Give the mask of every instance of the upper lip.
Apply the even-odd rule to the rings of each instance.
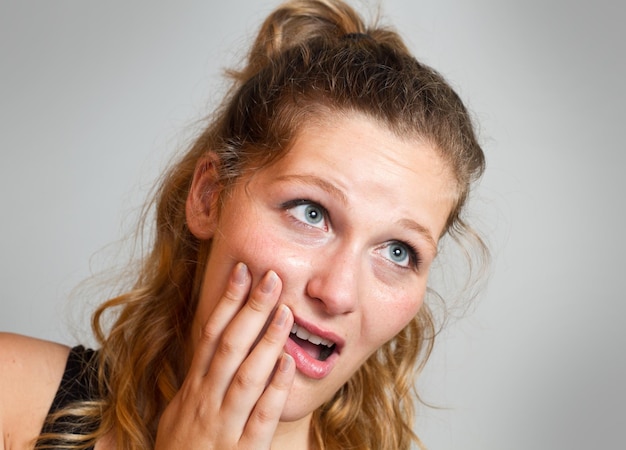
[[[318,326],[301,318],[294,315],[294,323],[301,327],[305,328],[309,332],[313,334],[321,337],[327,340],[332,341],[335,345],[335,350],[339,352],[345,344],[345,340],[334,332],[321,328]]]

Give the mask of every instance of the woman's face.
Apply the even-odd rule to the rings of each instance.
[[[430,266],[436,254],[437,244],[452,206],[455,185],[447,167],[430,146],[415,140],[403,140],[373,120],[357,115],[344,116],[334,115],[322,125],[310,125],[299,133],[291,150],[275,164],[255,172],[227,193],[217,221],[193,328],[196,337],[223,292],[233,266],[240,261],[248,266],[255,285],[270,268],[279,275],[283,286],[280,301],[293,311],[297,334],[292,334],[284,349],[296,360],[297,374],[281,419],[287,422],[305,418],[335,393],[376,350],[405,327],[422,305]]]

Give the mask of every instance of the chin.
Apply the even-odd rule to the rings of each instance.
[[[281,422],[294,422],[306,419],[310,419],[314,411],[318,409],[322,404],[331,399],[333,394],[328,394],[315,389],[311,385],[309,380],[302,380],[303,376],[297,372],[293,385],[291,389],[280,419]]]
[[[306,418],[310,418],[312,415],[312,411],[307,413],[303,411],[290,411],[287,405],[280,416],[280,422],[285,423],[289,423],[298,422]]]
[[[314,405],[310,403],[315,396],[314,394],[302,397],[302,396],[293,395],[293,389],[290,393],[280,418],[280,422],[296,422],[311,416],[313,412],[320,405]]]

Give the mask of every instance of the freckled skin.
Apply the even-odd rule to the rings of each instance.
[[[399,332],[417,312],[422,304],[430,265],[437,251],[427,237],[436,244],[451,209],[454,183],[447,168],[431,147],[417,140],[401,139],[370,119],[358,115],[331,117],[324,126],[312,126],[301,131],[289,153],[273,165],[256,172],[252,177],[239,183],[220,211],[191,336],[197,336],[223,291],[233,266],[241,260],[250,268],[254,286],[270,268],[278,273],[283,285],[280,302],[289,306],[295,316],[340,336],[345,344],[331,372],[321,380],[313,380],[298,372],[281,417],[281,421],[308,424],[312,412],[335,393],[373,352]],[[390,256],[389,245],[391,241],[408,241],[417,248],[420,260],[418,268],[398,266]],[[307,223],[298,209],[284,207],[285,203],[296,199],[310,200],[326,209],[328,216],[316,223]],[[408,220],[418,223],[424,232],[405,226]],[[334,188],[330,191],[314,180],[321,180]]]

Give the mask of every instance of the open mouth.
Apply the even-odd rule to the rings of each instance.
[[[290,338],[308,354],[312,357],[319,361],[324,361],[332,355],[336,348],[336,344],[333,342],[311,333],[302,327],[294,323],[291,332]]]

